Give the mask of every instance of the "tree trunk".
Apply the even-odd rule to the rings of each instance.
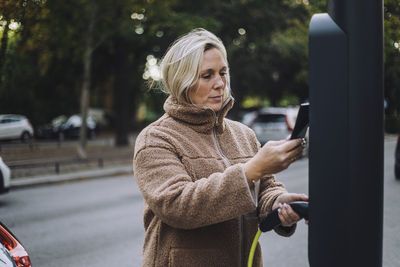
[[[10,20],[5,14],[6,23],[4,27],[3,34],[1,39],[0,56],[0,73],[2,73],[2,70],[5,63],[6,52],[8,44],[8,35]],[[1,82],[1,75],[0,77],[0,84]]]
[[[129,48],[125,41],[120,38],[119,37],[116,41],[118,49],[117,49],[115,58],[116,60],[116,67],[114,93],[115,91],[114,102],[115,120],[116,138],[115,142],[116,146],[125,146],[129,144],[128,137],[128,133],[129,127],[128,123],[131,121],[129,117],[129,100],[130,98],[129,93],[130,79],[128,55]]]
[[[81,97],[81,115],[82,121],[80,131],[80,138],[78,148],[78,157],[81,159],[86,159],[87,157],[86,149],[87,141],[87,118],[89,103],[90,96],[91,76],[92,55],[93,51],[93,34],[94,28],[96,7],[94,1],[91,1],[90,19],[89,22],[88,31],[86,37],[85,51],[83,61],[84,59],[84,68],[82,88]]]

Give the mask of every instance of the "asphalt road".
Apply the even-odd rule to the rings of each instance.
[[[5,195],[0,195],[0,220],[8,226],[14,232],[27,248],[34,266],[48,267],[93,266],[140,266],[141,258],[141,250],[143,238],[142,216],[143,206],[141,195],[132,176],[115,177],[14,190]],[[385,146],[385,190],[383,266],[388,267],[400,266],[400,256],[398,252],[400,245],[400,181],[395,181],[393,172],[394,160],[394,141],[386,141]],[[285,267],[291,266],[302,267],[308,266],[307,251],[307,226],[301,221],[296,232],[291,238],[283,238],[271,232],[263,234],[260,239],[263,252],[264,266]],[[294,163],[289,169],[279,174],[277,178],[285,183],[289,191],[307,193],[308,160],[303,159]]]
[[[141,258],[141,246],[143,238],[142,215],[143,207],[142,198],[132,177],[122,176],[115,178],[93,180],[39,187],[12,191],[8,194],[0,197],[0,218],[17,236],[21,240],[28,251],[34,266],[46,267],[111,266],[138,266]]]

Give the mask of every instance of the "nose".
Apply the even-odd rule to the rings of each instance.
[[[223,89],[225,84],[224,80],[225,78],[224,76],[218,75],[216,76],[216,80],[214,84],[214,89]]]

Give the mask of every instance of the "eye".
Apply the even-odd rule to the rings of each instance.
[[[222,76],[226,76],[227,74],[227,72],[221,72],[220,75]]]
[[[204,75],[200,78],[206,79],[210,79],[211,78],[211,74],[206,74]]]

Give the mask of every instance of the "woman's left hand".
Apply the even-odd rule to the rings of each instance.
[[[308,196],[304,194],[288,193],[284,193],[277,197],[272,207],[273,210],[278,208],[278,214],[283,226],[287,227],[291,226],[301,219],[297,213],[286,203],[289,203],[295,201],[308,201]]]

